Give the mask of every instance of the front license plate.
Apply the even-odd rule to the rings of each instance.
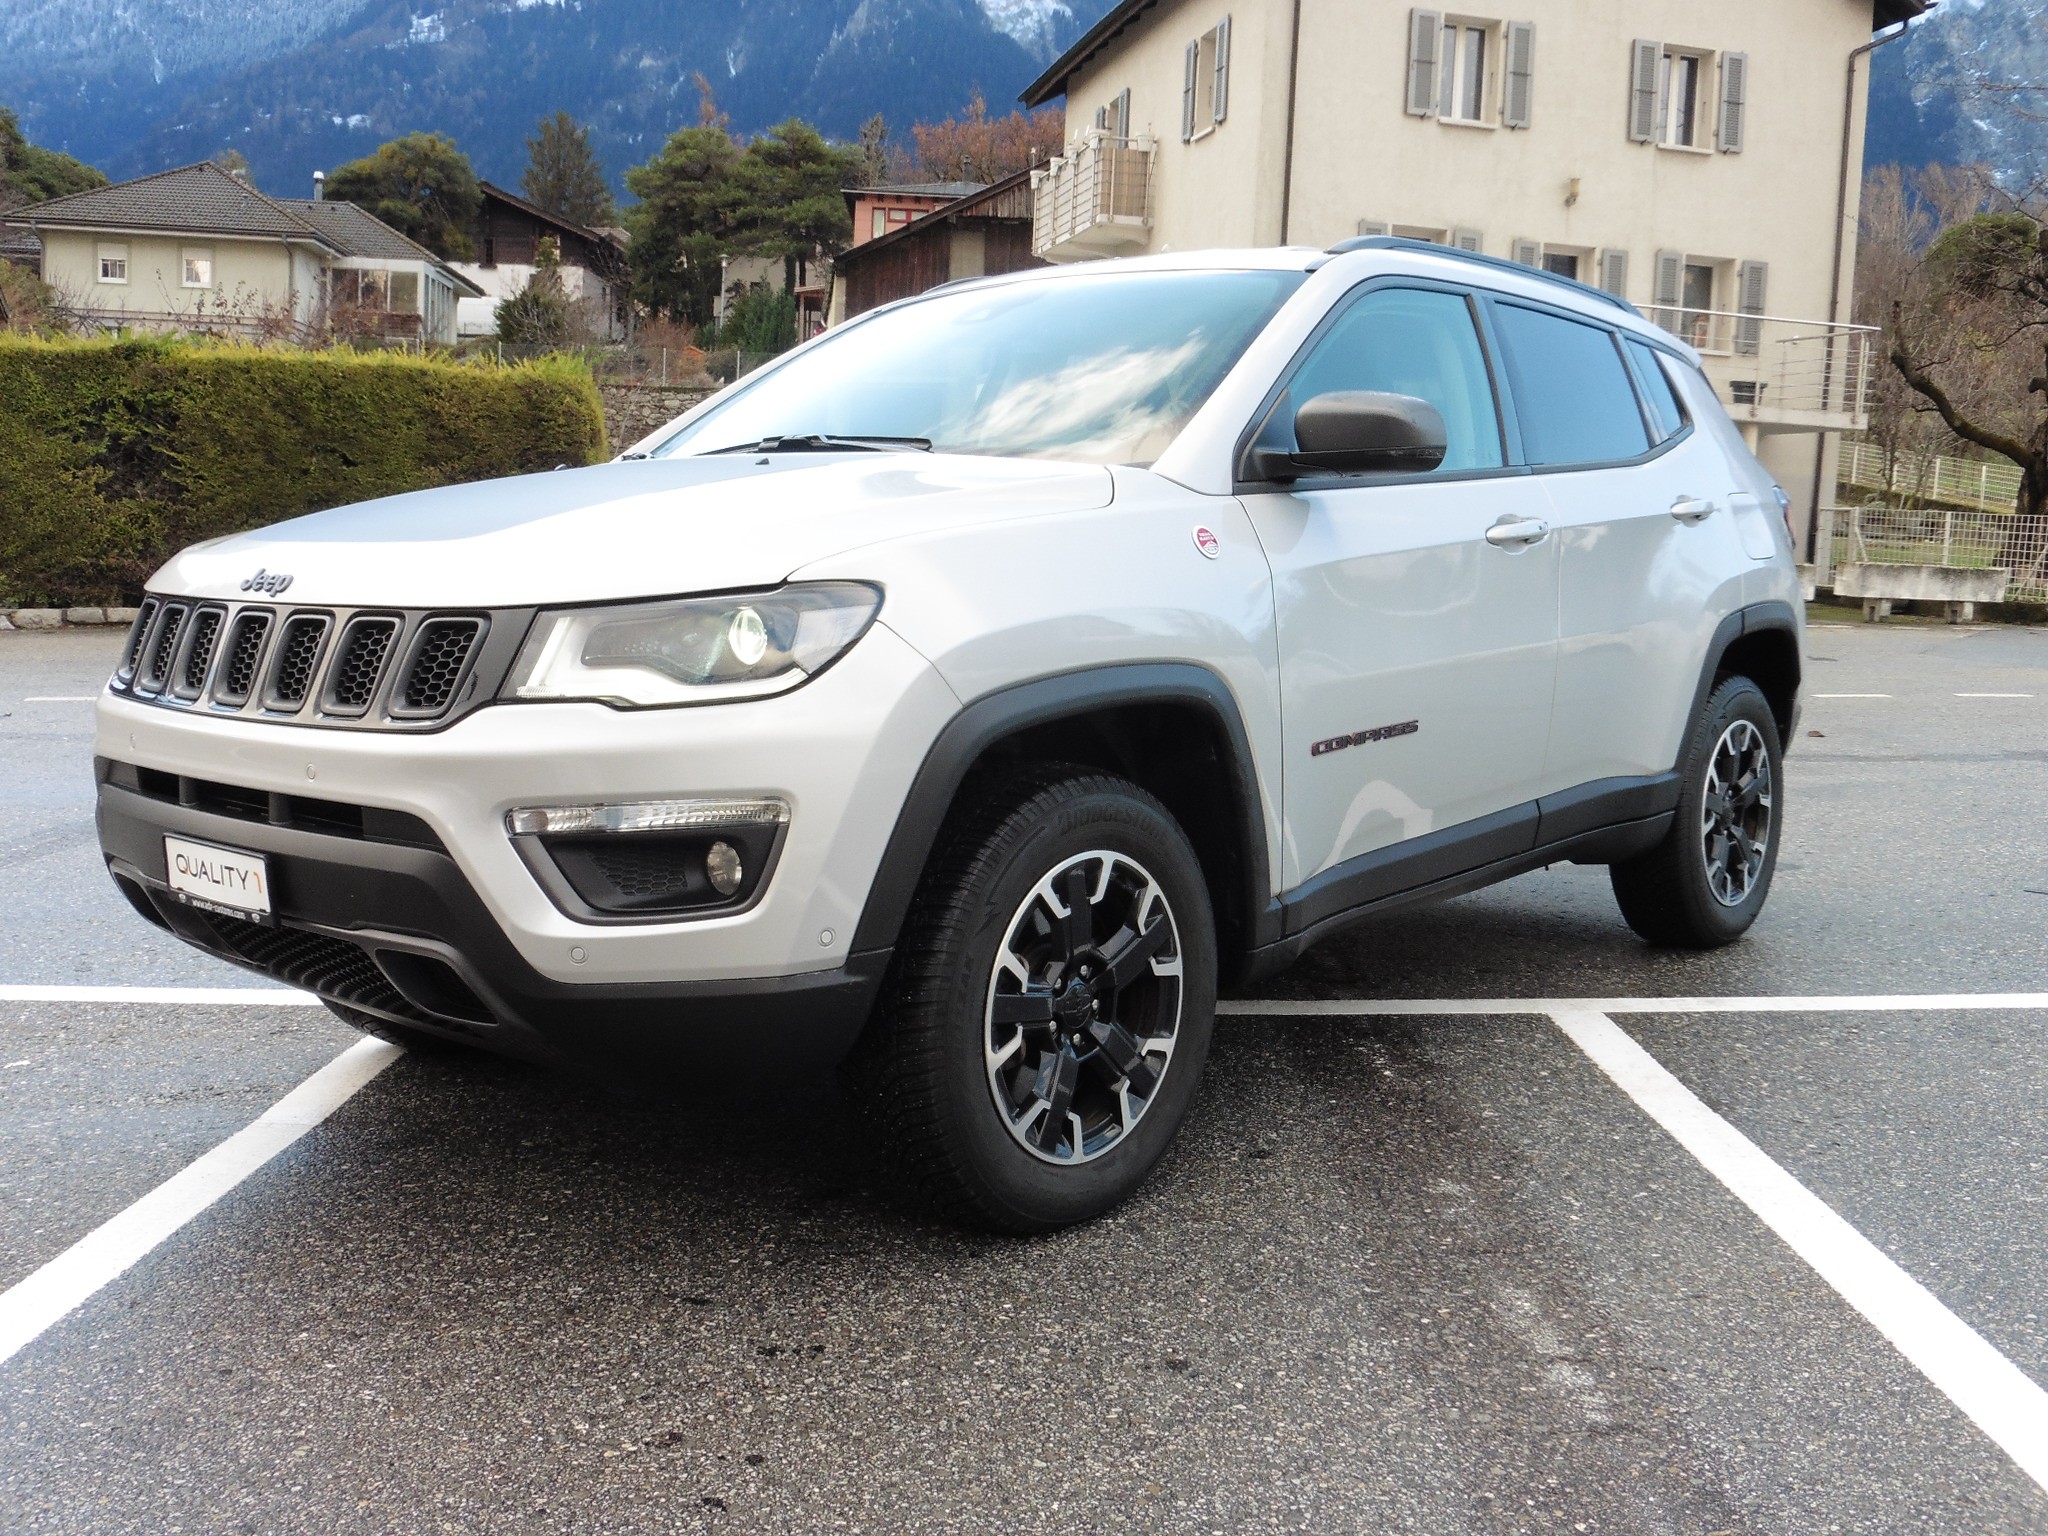
[[[173,895],[188,905],[244,918],[268,919],[273,912],[266,857],[166,835],[164,840],[168,883]]]

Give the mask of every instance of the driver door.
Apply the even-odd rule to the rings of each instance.
[[[1343,390],[1387,391],[1426,399],[1444,418],[1449,451],[1430,474],[1308,476],[1243,498],[1273,569],[1284,720],[1284,885],[1297,893],[1301,925],[1333,910],[1531,848],[1557,670],[1559,561],[1546,498],[1526,473],[1509,468],[1501,407],[1475,301],[1450,286],[1403,282],[1371,286],[1345,303],[1296,366],[1279,410],[1288,414],[1314,395]]]

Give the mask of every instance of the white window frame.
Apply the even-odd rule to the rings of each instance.
[[[1437,92],[1435,117],[1440,122],[1454,127],[1497,127],[1503,23],[1495,19],[1447,13],[1442,17],[1437,54]],[[1481,57],[1476,81],[1471,76],[1471,48],[1476,37]],[[1463,109],[1468,105],[1476,106],[1476,115],[1466,115]]]
[[[215,286],[214,278],[215,270],[214,248],[210,246],[185,246],[180,248],[180,286],[188,290],[212,290]],[[202,280],[194,280],[193,273],[195,262],[203,269]]]
[[[1547,263],[1552,256],[1574,258],[1577,270],[1569,275],[1572,280],[1591,286],[1597,286],[1597,251],[1593,248],[1565,244],[1545,243],[1540,247],[1537,265],[1540,270],[1551,271]]]
[[[96,257],[98,268],[98,283],[110,285],[129,285],[130,246],[125,242],[106,242],[97,244]],[[118,266],[118,275],[109,275],[109,266]]]
[[[1191,73],[1193,96],[1188,111],[1191,115],[1186,142],[1198,142],[1215,132],[1227,116],[1230,18],[1226,15],[1217,24],[1201,34],[1188,45],[1188,69]]]
[[[1657,73],[1656,143],[1660,148],[1689,153],[1712,153],[1717,136],[1715,120],[1719,112],[1718,68],[1719,56],[1715,50],[1663,43]],[[1681,101],[1674,87],[1680,74],[1681,64],[1692,64],[1691,139],[1682,142],[1675,136]]]

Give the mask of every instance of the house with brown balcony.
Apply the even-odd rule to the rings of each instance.
[[[1699,348],[1722,400],[1809,522],[1832,495],[1838,434],[1863,427],[1873,338],[1849,317],[1870,49],[1895,36],[1927,0],[1727,0],[1710,8],[1671,0],[1512,0],[1512,11],[1430,9],[1382,0],[1121,0],[1022,94],[1028,107],[1066,99],[1066,151],[1033,175],[1033,252],[1049,262],[1219,247],[1331,244],[1356,235],[1402,236],[1511,258],[1615,293]]]

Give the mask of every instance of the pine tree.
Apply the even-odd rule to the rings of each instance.
[[[499,340],[507,344],[559,347],[571,340],[574,316],[561,279],[559,245],[551,234],[538,240],[534,273],[520,293],[500,301],[496,315]]]
[[[539,121],[535,134],[526,140],[530,161],[520,184],[526,198],[555,216],[590,227],[614,224],[617,216],[601,164],[591,146],[587,129],[562,110]]]

